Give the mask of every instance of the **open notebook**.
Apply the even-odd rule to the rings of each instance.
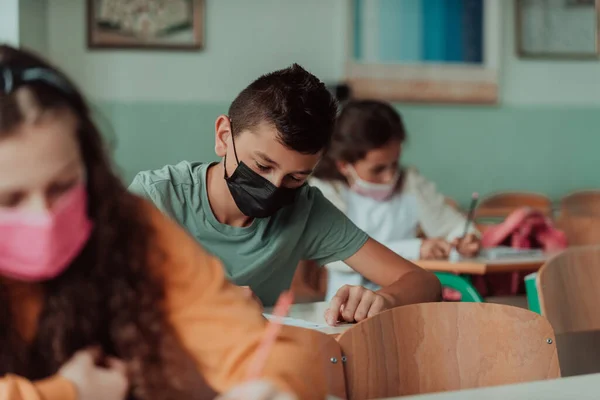
[[[543,257],[544,253],[541,249],[516,249],[514,248],[501,246],[492,248],[483,249],[478,257],[486,258],[492,260],[499,260],[508,258],[531,257]]]

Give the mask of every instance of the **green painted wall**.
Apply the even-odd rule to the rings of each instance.
[[[556,107],[540,106],[504,107],[397,106],[404,116],[409,132],[409,141],[406,146],[403,160],[418,167],[422,173],[437,183],[442,192],[465,204],[474,190],[484,194],[499,190],[530,190],[543,192],[555,198],[575,189],[600,186],[600,108]],[[98,105],[98,115],[113,148],[116,162],[127,182],[140,170],[155,168],[182,160],[214,160],[214,121],[217,115],[226,112],[228,104],[178,103],[131,103],[103,102]]]

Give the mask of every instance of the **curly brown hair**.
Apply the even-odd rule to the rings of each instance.
[[[15,95],[15,91],[28,90],[32,94],[40,111],[57,110],[69,110],[79,118],[78,139],[87,174],[88,214],[95,228],[86,246],[61,276],[43,283],[44,305],[38,321],[37,333],[32,343],[26,342],[18,333],[12,320],[10,299],[0,279],[0,375],[13,373],[35,380],[45,378],[55,373],[77,351],[90,346],[100,346],[105,354],[121,358],[126,361],[130,373],[131,397],[139,399],[209,398],[213,392],[205,385],[190,357],[182,348],[165,316],[164,309],[164,288],[158,275],[150,272],[150,265],[159,262],[161,257],[152,245],[156,233],[144,213],[139,200],[128,192],[113,170],[85,99],[64,74],[33,54],[7,46],[0,46],[0,70],[20,71],[42,68],[59,80],[53,84],[43,81],[13,82],[14,90],[8,92],[0,86],[0,140],[15,131],[22,122],[25,114]]]

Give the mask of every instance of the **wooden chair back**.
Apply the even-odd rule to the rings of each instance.
[[[600,218],[600,189],[598,190],[577,191],[566,196],[561,200],[560,212],[561,210],[561,215],[580,216],[595,216]]]
[[[315,368],[325,372],[325,382],[327,385],[328,395],[341,399],[347,399],[346,386],[342,358],[341,348],[336,340],[334,336],[330,335],[314,330],[291,326],[283,326],[287,333],[297,331],[297,338],[301,338],[302,344],[306,347],[306,351],[314,355]],[[294,363],[293,359],[288,362]]]
[[[577,246],[600,245],[600,214],[596,215],[588,214],[575,214],[560,211],[561,213],[557,219],[556,223],[556,227],[564,232],[566,235],[569,246]]]
[[[598,309],[600,302],[600,246],[590,246],[569,248],[545,263],[539,271],[537,278],[537,286],[542,314],[549,320],[556,334],[600,329],[600,313]]]
[[[530,207],[541,211],[549,217],[552,213],[552,201],[546,196],[542,194],[529,192],[500,192],[486,197],[481,200],[476,210],[475,217],[497,217],[502,218],[506,217],[515,210],[522,207]]]
[[[338,340],[346,357],[345,370],[348,399],[380,398],[465,389],[555,378],[560,376],[554,333],[548,321],[540,315],[520,308],[488,303],[430,303],[405,306],[387,311],[360,323],[343,333]]]

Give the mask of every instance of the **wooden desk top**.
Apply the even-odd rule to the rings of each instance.
[[[589,375],[526,383],[450,392],[438,393],[423,395],[399,397],[396,399],[409,400],[506,400],[563,400],[567,399],[588,400],[597,400],[600,386],[600,374]]]
[[[527,271],[536,271],[549,259],[551,255],[544,255],[542,256],[505,258],[492,260],[478,257],[456,261],[442,260],[417,260],[413,262],[425,269],[437,272],[444,272],[480,275],[491,273]]]

